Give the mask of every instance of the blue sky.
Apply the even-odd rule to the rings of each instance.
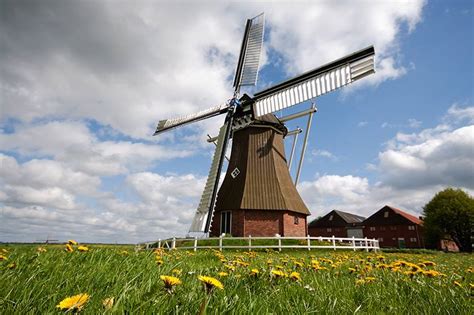
[[[2,1],[2,9],[9,13],[0,23],[3,56],[0,62],[1,104],[0,129],[0,214],[3,224],[0,230],[0,241],[32,241],[50,236],[59,239],[75,238],[87,242],[134,242],[186,234],[208,173],[213,146],[205,141],[207,133],[215,136],[224,117],[219,117],[151,138],[157,120],[186,114],[220,104],[232,95],[231,81],[239,49],[245,19],[264,11],[267,22],[263,61],[258,84],[250,93],[373,44],[377,54],[377,75],[316,99],[318,110],[314,117],[299,190],[312,213],[312,218],[334,209],[369,215],[387,203],[418,215],[434,193],[448,186],[459,187],[472,194],[474,190],[473,6],[471,1],[378,1],[359,1],[271,2],[242,3],[204,2],[112,2],[70,3],[50,1],[40,3]],[[289,123],[289,129],[306,126],[305,118]],[[282,115],[309,107],[307,102],[287,110]]]

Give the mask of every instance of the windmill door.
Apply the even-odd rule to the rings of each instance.
[[[223,211],[221,212],[220,225],[220,234],[231,234],[232,214],[232,212],[230,211]]]

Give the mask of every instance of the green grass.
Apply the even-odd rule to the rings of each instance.
[[[133,247],[91,246],[89,252],[66,253],[61,245],[49,245],[46,253],[37,253],[36,246],[2,246],[9,252],[4,255],[9,259],[0,262],[0,314],[26,314],[61,313],[56,306],[65,297],[87,292],[91,297],[81,312],[87,314],[106,313],[101,300],[110,297],[115,297],[114,307],[109,312],[120,314],[198,314],[202,302],[207,296],[198,275],[212,276],[221,280],[224,286],[223,290],[214,289],[207,307],[207,314],[311,314],[474,314],[474,290],[469,287],[474,283],[474,274],[467,269],[474,267],[474,257],[468,254],[422,253],[382,253],[384,260],[379,260],[374,253],[343,251],[265,251],[249,254],[243,251],[226,251],[222,253],[227,263],[237,264],[236,269],[226,277],[219,277],[218,272],[227,270],[215,251],[202,251],[195,253],[178,250],[164,253],[162,265],[158,266],[153,251],[134,251]],[[389,268],[376,268],[382,263],[389,265],[399,260],[415,263],[431,261],[437,265],[424,267],[423,270],[436,270],[446,275],[431,277],[419,273],[411,277],[403,273],[409,269],[402,266],[399,271],[393,271]],[[159,275],[173,275],[174,268],[182,272],[178,276],[182,282],[170,295],[165,289]],[[294,281],[288,278],[278,279],[270,276],[271,269],[282,266],[285,272],[298,271],[301,275],[301,281]],[[311,260],[318,260],[327,270],[316,270],[311,267]],[[249,270],[256,267],[261,271],[258,277],[249,276]],[[359,284],[355,283],[368,277],[375,277],[374,282]],[[304,262],[304,268],[296,266],[295,261]],[[16,263],[16,268],[9,269],[8,264]],[[321,261],[321,258],[331,259],[333,263]],[[349,268],[357,268],[356,272],[350,273]],[[129,252],[126,256],[121,252],[125,249]]]

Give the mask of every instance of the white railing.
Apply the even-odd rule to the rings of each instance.
[[[331,237],[313,237],[309,236],[303,237],[282,237],[278,235],[274,237],[253,237],[249,235],[248,237],[226,237],[222,234],[220,237],[198,238],[172,238],[150,242],[138,243],[137,247],[148,249],[161,248],[170,250],[175,249],[181,249],[197,251],[199,249],[217,249],[221,251],[224,249],[245,249],[249,250],[256,249],[276,249],[280,251],[283,249],[331,249],[335,250],[339,249],[348,250],[372,250],[377,251],[380,249],[378,240],[365,238],[342,238],[333,236]],[[301,241],[297,244],[284,244],[289,240],[294,240]],[[270,244],[258,245],[259,241],[275,241]],[[241,242],[237,245],[228,243],[235,243],[236,240]],[[211,246],[210,243],[216,243]]]

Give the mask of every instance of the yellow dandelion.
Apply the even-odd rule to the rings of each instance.
[[[106,310],[108,310],[112,308],[114,304],[114,297],[108,297],[110,298],[105,298],[102,302],[102,304]]]
[[[172,273],[176,275],[181,275],[182,274],[182,270],[180,269],[174,269],[173,268]]]
[[[68,244],[71,245],[77,245],[78,243],[74,240],[68,240]]]
[[[214,288],[222,289],[224,288],[222,283],[218,280],[212,277],[204,276],[198,276],[198,279],[203,283],[206,290],[206,292],[210,293]]]
[[[235,266],[229,265],[225,265],[225,268],[229,270],[230,271],[235,271]]]
[[[42,253],[47,252],[47,249],[43,247],[38,247],[37,250],[37,252]]]
[[[467,269],[466,272],[469,273],[474,273],[474,267],[471,267]]]
[[[361,285],[365,283],[365,280],[363,279],[360,279],[356,280],[355,284],[357,285]]]
[[[88,252],[89,250],[90,249],[86,246],[80,246],[76,249],[78,249],[78,251],[83,252]]]
[[[305,265],[303,263],[296,261],[292,262],[294,263],[295,267],[300,268],[301,268]]]
[[[121,252],[120,250],[120,254],[125,256],[129,254],[130,253],[126,250],[122,250]]]
[[[164,263],[162,259],[158,257],[156,257],[156,264],[159,266],[163,264]]]
[[[426,266],[436,266],[436,263],[435,263],[431,261],[425,261],[421,264],[424,264]]]
[[[369,282],[373,282],[377,279],[374,277],[367,277],[366,276],[365,281],[369,283]]]
[[[251,269],[250,274],[250,275],[255,277],[259,275],[259,273],[260,273],[258,269]]]
[[[356,269],[354,268],[350,268],[352,267],[348,268],[350,274],[354,273],[355,271],[356,273]]]
[[[287,274],[284,272],[280,270],[272,270],[271,273],[272,276],[276,278],[280,278],[287,277]]]
[[[159,279],[163,280],[165,287],[168,291],[170,291],[172,290],[174,286],[179,285],[182,283],[180,279],[176,277],[172,276],[161,275]]]
[[[2,253],[7,254],[8,252],[8,250],[3,248],[1,250]]]
[[[73,252],[74,250],[73,248],[70,244],[66,244],[66,246],[65,251],[69,252]]]
[[[15,262],[13,262],[7,265],[8,270],[9,269],[15,269],[17,266]]]
[[[453,282],[455,286],[462,287],[462,284],[460,282],[456,281]]]
[[[226,272],[220,272],[217,274],[221,277],[225,277],[228,276],[228,273]]]
[[[300,273],[296,272],[292,272],[289,276],[289,278],[296,281],[300,281],[301,279]]]
[[[70,297],[68,297],[62,300],[56,307],[62,310],[77,310],[77,311],[81,310],[88,301],[90,297],[87,293],[83,293]]]
[[[470,283],[469,285],[470,289],[474,289],[474,283]]]
[[[281,270],[285,269],[284,268],[284,267],[280,265],[276,265],[275,268]]]
[[[4,255],[0,255],[0,261],[8,260],[8,258]]]

